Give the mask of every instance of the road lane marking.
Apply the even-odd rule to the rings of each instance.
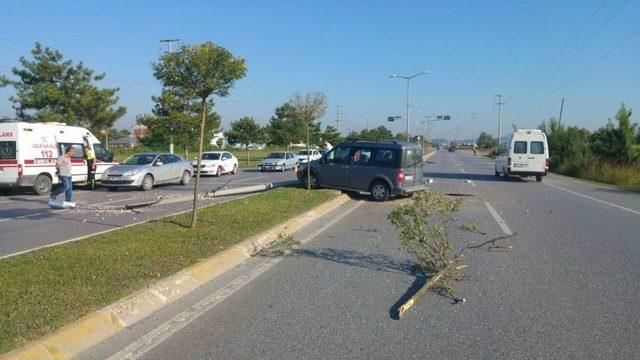
[[[551,187],[567,192],[571,194],[585,198],[594,201],[620,209],[640,216],[640,211],[635,210],[619,205],[599,199],[580,193],[571,190],[555,185],[545,182],[544,184]]]
[[[192,306],[188,309],[172,318],[159,326],[118,352],[109,357],[108,360],[124,359],[131,360],[138,359],[154,348],[226,299],[231,296],[277,264],[285,258],[280,257],[267,260],[259,264],[248,273],[238,277],[231,282]],[[334,218],[311,234],[299,241],[303,244],[310,241],[342,219],[365,202],[360,201],[340,215]]]
[[[462,168],[460,168],[460,170],[462,173],[466,173],[464,169]]]
[[[484,203],[487,208],[489,212],[505,234],[508,235],[513,235],[513,233],[502,218],[500,216],[493,206],[488,202]]]

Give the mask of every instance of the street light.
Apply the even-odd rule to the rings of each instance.
[[[389,76],[392,78],[398,78],[405,79],[407,82],[407,91],[406,112],[406,125],[407,141],[410,141],[409,127],[410,121],[410,80],[418,76],[422,75],[429,74],[429,71],[425,71],[409,76],[399,75],[393,74]]]
[[[427,125],[427,149],[429,148],[431,139],[431,123],[439,121],[450,121],[450,116],[448,115],[438,115],[436,116],[431,115],[427,115],[425,120],[420,123],[421,125],[426,123]],[[435,117],[435,119],[431,119],[434,118]]]

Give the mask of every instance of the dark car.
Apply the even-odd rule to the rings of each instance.
[[[423,150],[421,146],[412,143],[400,141],[353,141],[339,144],[329,151],[321,159],[310,162],[311,184],[314,188],[323,187],[371,193],[372,198],[377,201],[384,201],[394,195],[408,195],[414,192],[425,188],[423,181]],[[297,176],[301,184],[307,185],[307,165],[300,167]]]

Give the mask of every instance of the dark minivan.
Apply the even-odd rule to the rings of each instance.
[[[393,195],[406,195],[425,188],[423,181],[423,150],[421,146],[412,143],[400,141],[353,141],[339,144],[329,151],[319,160],[311,162],[311,187],[323,187],[371,193],[372,198],[377,201],[384,201]],[[297,173],[299,182],[306,186],[307,182],[307,166],[302,166]]]

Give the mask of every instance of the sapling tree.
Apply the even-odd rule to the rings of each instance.
[[[210,96],[226,97],[237,80],[243,78],[246,73],[246,67],[244,59],[234,57],[231,52],[210,42],[206,42],[199,45],[184,45],[176,52],[164,54],[157,63],[153,64],[154,75],[162,84],[164,88],[174,89],[189,98],[194,97],[200,100],[200,122],[199,145],[192,212],[191,227],[195,226],[197,219],[197,210],[201,162],[203,147],[208,100]]]

